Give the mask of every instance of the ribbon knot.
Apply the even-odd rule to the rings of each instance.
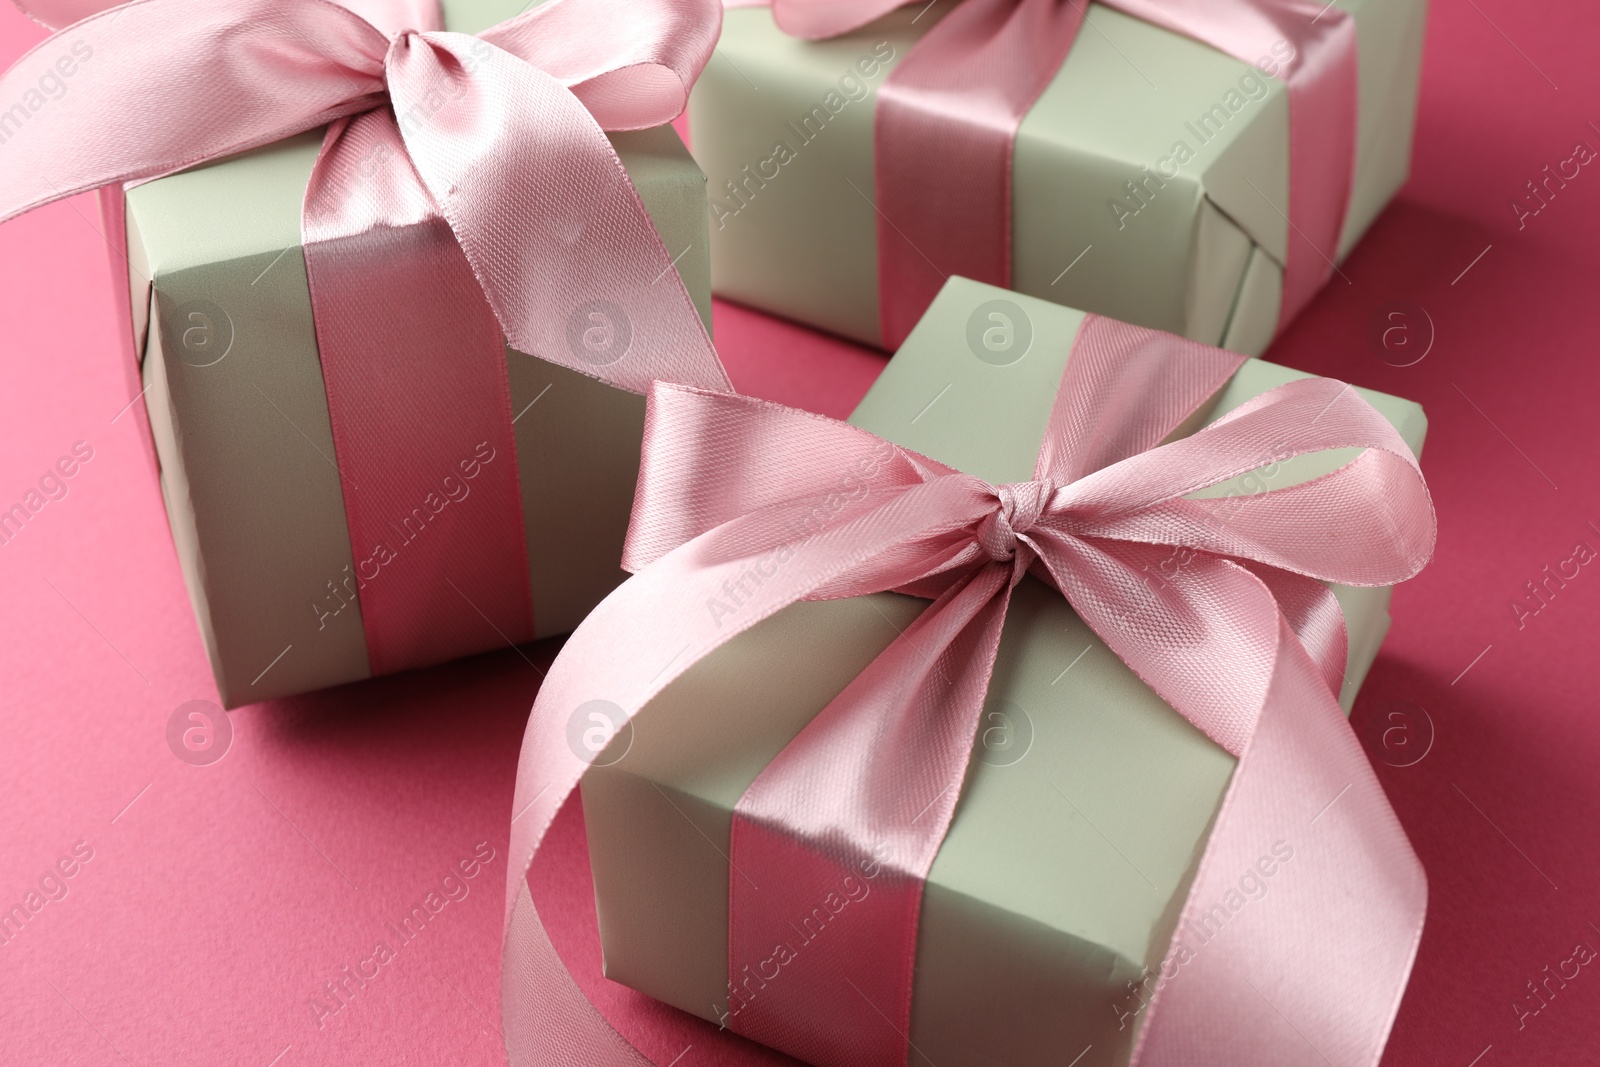
[[[1030,531],[1043,513],[1054,487],[1042,480],[1003,484],[995,489],[1000,506],[984,519],[978,528],[978,542],[995,562],[1009,562],[1016,558],[1019,539]]]
[[[383,54],[382,67],[382,86],[380,103],[386,103],[393,107],[396,79],[400,76],[398,67],[421,41],[425,31],[411,24],[388,34]]]

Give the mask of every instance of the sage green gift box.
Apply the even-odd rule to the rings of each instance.
[[[344,579],[354,566],[317,348],[301,240],[301,204],[323,134],[316,130],[261,149],[130,188],[124,200],[133,333],[168,514],[192,603],[223,701],[229,707],[365,678],[370,674],[359,604]],[[618,566],[636,479],[644,398],[508,348],[508,367],[531,585],[539,637],[567,632],[625,576]],[[704,177],[671,127],[610,136],[709,330],[710,301]],[[478,32],[527,8],[520,0],[444,0],[448,29]]]
[[[1067,59],[1019,127],[1014,154],[1012,287],[1020,292],[1257,356],[1276,330],[1288,230],[1288,107],[1284,84],[1199,42],[1092,4]],[[711,180],[713,290],[719,295],[869,344],[880,344],[872,113],[878,87],[921,35],[951,6],[914,4],[848,35],[813,43],[784,35],[766,7],[729,10],[715,56],[690,96],[692,150]],[[1358,27],[1359,100],[1354,183],[1339,248],[1325,253],[1341,261],[1404,181],[1409,170],[1426,0],[1336,0]],[[1266,70],[1285,56],[1264,55]]]
[[[918,939],[910,1037],[915,1067],[1107,1067],[1127,1062],[1138,1016],[1129,984],[1159,967],[1235,761],[1156,696],[1078,619],[1061,595],[1030,576],[1015,590],[961,802],[927,880]],[[763,767],[917,615],[926,601],[888,594],[793,605],[743,634],[689,670],[646,707],[585,774],[582,795],[606,976],[712,1022],[722,1022],[728,1007],[728,857],[732,807]],[[1028,480],[1082,312],[953,277],[849,421],[996,484]],[[1351,636],[1342,703],[1348,710],[1388,628],[1389,589],[1335,587]],[[995,298],[1011,301],[1031,323],[1032,343],[1020,360],[1002,367],[978,358],[967,340],[970,319]],[[1355,449],[1284,459],[1203,494],[1240,496],[1306,481],[1349,462]],[[1251,359],[1188,427],[1188,432],[1273,387],[1306,375]],[[1418,404],[1358,389],[1419,450],[1427,424]],[[1294,842],[1284,842],[1276,860],[1291,870]]]

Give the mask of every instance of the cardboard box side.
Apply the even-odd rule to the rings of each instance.
[[[1208,344],[1221,345],[1237,306],[1238,296],[1254,246],[1246,234],[1207,198],[1196,212],[1194,223],[1196,231],[1189,268],[1190,285],[1184,311],[1187,328],[1184,336]]]
[[[1251,251],[1220,346],[1243,354],[1258,355],[1265,351],[1275,336],[1281,306],[1283,274],[1282,267],[1257,245]]]
[[[182,455],[178,447],[178,431],[165,364],[158,347],[155,353],[140,352],[145,409],[156,463],[156,472],[186,590],[206,653],[226,707],[232,707],[227,698],[228,685],[223,681],[230,676],[218,654],[219,644],[204,591],[206,573],[194,520],[195,512]]]
[[[593,607],[628,576],[619,566],[637,479],[645,406],[644,398],[509,348],[507,354],[519,475],[523,486],[521,501],[536,638],[569,633]]]
[[[169,519],[224,704],[227,708],[367,677],[365,642],[353,589],[341,596],[344,577],[353,563],[313,335],[299,310],[296,289],[306,285],[297,248],[264,273],[272,254],[157,275],[144,370]]]
[[[1073,1010],[1073,1006],[1103,1002],[1105,989],[1139,979],[1139,968],[1100,946],[931,881],[924,890],[909,1034],[919,1052],[908,1059],[916,1067],[996,1067],[1030,1067],[1034,1065],[1100,1067],[1125,1061],[1134,1027],[1119,1032],[1115,1012]]]
[[[1357,167],[1351,202],[1335,259],[1343,261],[1408,178],[1414,137],[1428,0],[1412,0],[1408,3],[1379,3],[1374,0],[1345,0],[1339,5],[1359,14],[1357,24],[1362,75],[1359,100],[1360,120],[1357,150]]]

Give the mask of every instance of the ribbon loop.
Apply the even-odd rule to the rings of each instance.
[[[579,98],[601,126],[609,131],[651,128],[671,121],[686,108],[689,90],[711,53],[720,32],[722,12],[720,0],[676,0],[672,3],[639,4],[633,0],[559,0],[541,5],[482,33],[483,39],[516,55],[560,81]]]
[[[0,76],[0,91],[6,99],[22,99],[46,77],[57,78],[56,65],[65,57],[78,63],[69,91],[52,101],[48,115],[30,121],[8,139],[0,156],[0,222],[61,198],[117,182],[149,178],[266,144],[381,105],[385,99],[382,65],[388,38],[360,16],[327,0],[138,0],[89,17],[34,47]]]
[[[624,556],[624,567],[636,573],[683,544],[733,520],[769,508],[802,502],[791,536],[818,532],[820,525],[936,475],[954,473],[951,468],[886,441],[869,432],[832,419],[802,413],[768,401],[714,390],[658,387],[651,390],[644,430],[640,473]],[[714,452],[704,446],[709,440],[720,444]]]
[[[1302,379],[1258,396],[1199,432],[1090,474],[1062,490],[1072,504],[1071,532],[1079,536],[1173,545],[1257,562],[1347,585],[1391,585],[1414,576],[1432,552],[1435,524],[1415,456],[1389,423],[1372,418],[1371,408],[1346,384],[1326,379]],[[1245,496],[1185,498],[1228,480],[1302,456],[1342,448],[1364,450],[1335,471],[1306,483],[1264,487]],[[1323,530],[1321,537],[1303,536],[1306,530]]]
[[[396,49],[390,68],[390,89],[412,163],[455,234],[512,347],[641,394],[656,377],[719,389],[731,388],[684,287],[671,270],[671,260],[601,126],[571,91],[553,76],[482,38],[433,32],[415,38],[427,46]],[[564,200],[568,209],[560,215],[543,214],[533,205]],[[635,255],[617,255],[617,242],[624,233]]]

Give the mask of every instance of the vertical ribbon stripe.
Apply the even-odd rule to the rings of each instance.
[[[1061,65],[1075,39],[1087,5],[1066,0],[964,0],[928,31],[893,71],[878,92],[874,121],[881,334],[885,348],[898,348],[951,273],[1006,288],[1011,288],[1013,148],[1020,123]]]
[[[355,565],[369,665],[375,675],[448,660],[505,642],[526,642],[535,636],[505,350],[501,330],[450,228],[415,182],[392,113],[385,109],[332,126],[308,188],[303,218],[305,256],[335,451]]]

